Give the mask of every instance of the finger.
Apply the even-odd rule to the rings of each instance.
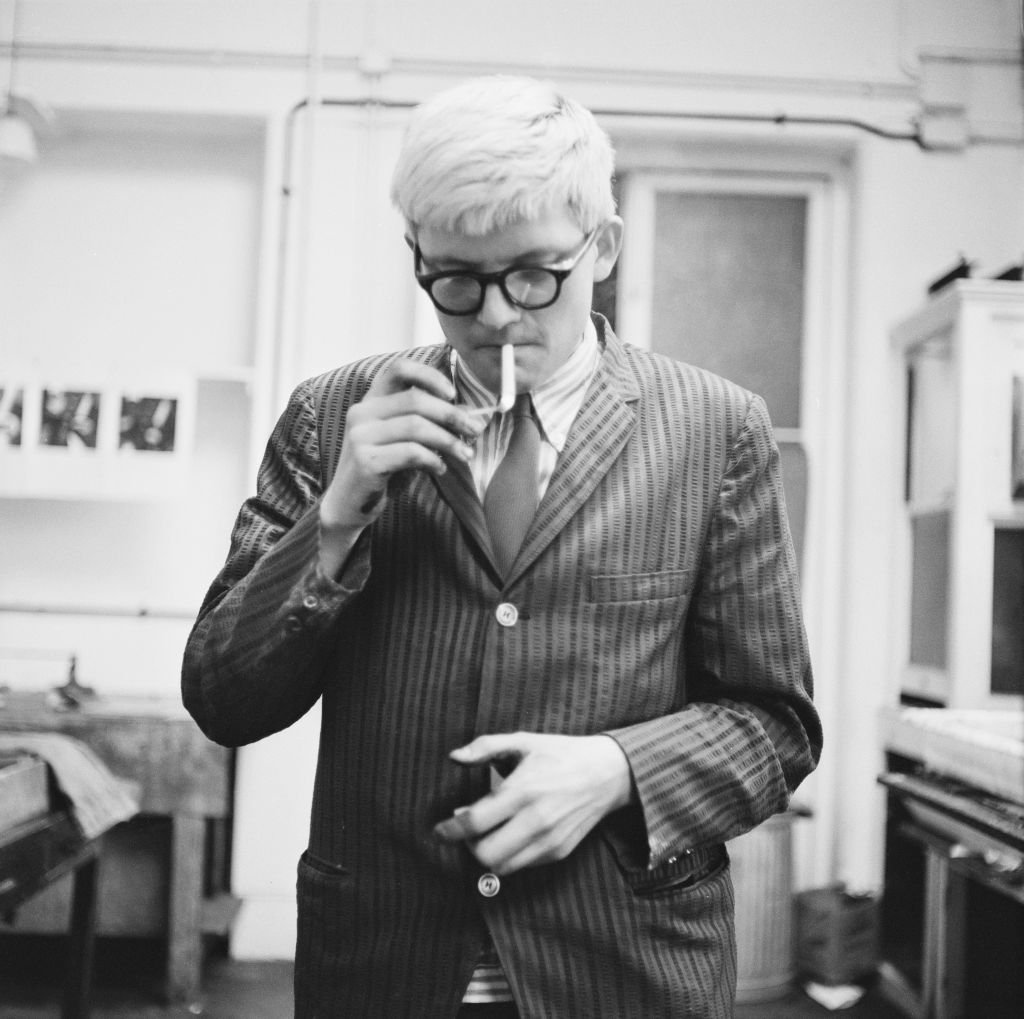
[[[401,471],[423,469],[441,476],[447,469],[443,457],[436,451],[420,443],[411,441],[389,443],[365,450],[361,456],[361,471],[366,476],[376,478],[379,482],[373,486],[375,490],[386,487],[390,477]]]
[[[476,837],[470,816],[471,807],[460,807],[453,812],[452,816],[436,824],[433,829],[436,836],[445,841],[452,842],[464,841]]]
[[[510,817],[508,821],[476,839],[467,840],[470,850],[482,866],[499,874],[507,874],[525,867],[548,863],[565,858],[577,845],[587,830],[575,824],[572,818],[567,817],[556,823],[548,823],[542,814],[532,809],[524,809]]]
[[[500,875],[505,875],[520,869],[546,861],[546,847],[539,844],[530,827],[518,817],[513,817],[506,824],[469,843],[468,848],[483,868]]]
[[[435,834],[443,840],[452,842],[477,840],[488,834],[492,829],[508,820],[513,812],[507,799],[502,804],[494,793],[483,797],[470,806],[464,806],[456,809],[451,817],[439,822],[434,828]]]
[[[459,764],[470,766],[487,763],[498,758],[511,758],[520,759],[529,751],[530,733],[508,733],[506,734],[489,734],[477,737],[470,743],[450,751],[450,757]]]
[[[473,449],[460,435],[425,417],[414,414],[407,414],[376,422],[373,426],[367,426],[366,431],[358,439],[372,439],[372,450],[402,443],[416,443],[442,455],[468,462],[472,459]]]
[[[408,358],[404,358],[394,362],[376,377],[369,390],[369,394],[390,394],[413,388],[421,389],[442,400],[450,402],[455,399],[456,391],[452,381],[436,368]]]
[[[434,826],[436,834],[443,839],[451,841],[472,841],[484,838],[509,823],[525,810],[529,811],[539,792],[535,782],[505,784],[500,781],[492,785],[491,792],[470,805],[458,808],[451,817]],[[487,758],[483,763],[499,761],[520,761],[510,753]],[[506,770],[506,774],[513,772],[514,765]]]
[[[579,804],[533,800],[526,798],[506,821],[470,843],[471,850],[482,865],[501,874],[566,858],[579,844],[599,819]]]
[[[427,420],[457,436],[476,437],[486,428],[489,418],[473,413],[471,408],[449,402],[419,388],[409,388],[386,394],[369,395],[362,401],[352,406],[348,418],[349,432],[363,424],[368,425],[378,421],[404,417],[418,417]]]
[[[380,508],[386,494],[395,494],[401,481],[413,470],[424,470],[439,477],[447,471],[447,464],[439,454],[419,444],[409,442],[370,448],[361,448],[351,453],[348,466],[339,468],[325,497],[325,504],[329,502],[333,508],[332,513],[344,525],[352,511],[356,513],[355,523],[365,524],[365,518]]]

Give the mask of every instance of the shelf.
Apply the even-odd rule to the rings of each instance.
[[[235,383],[251,386],[255,378],[255,371],[253,367],[247,366],[222,365],[202,368],[196,372],[196,378],[199,385],[207,383]]]
[[[990,520],[994,527],[1004,529],[1024,529],[1024,504],[1019,504],[1007,509],[993,511]]]

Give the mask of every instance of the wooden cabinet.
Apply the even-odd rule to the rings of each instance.
[[[199,989],[203,931],[226,931],[235,904],[228,891],[228,844],[232,797],[233,752],[207,741],[177,700],[136,697],[96,698],[75,709],[56,710],[39,697],[11,696],[0,710],[0,730],[60,732],[90,746],[114,774],[138,784],[141,814],[106,835],[97,911],[97,934],[165,938],[167,946],[166,997],[173,1002],[193,997]],[[55,932],[65,930],[70,890],[67,881],[46,891],[19,910],[12,924],[0,924],[4,934]]]
[[[893,340],[904,359],[907,379],[906,520],[900,564],[906,571],[902,589],[910,589],[910,613],[906,620],[901,693],[936,705],[955,708],[992,708],[1024,705],[1024,520],[1024,284],[1013,282],[960,280],[894,329]]]

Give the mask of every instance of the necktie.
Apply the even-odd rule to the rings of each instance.
[[[493,548],[502,574],[506,575],[520,547],[535,513],[538,503],[538,470],[540,435],[529,394],[525,393],[518,396],[512,410],[514,425],[506,454],[497,467],[485,493],[484,511]]]

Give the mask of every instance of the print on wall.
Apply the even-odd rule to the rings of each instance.
[[[168,397],[131,395],[121,397],[119,437],[119,449],[173,452],[175,445],[178,399]]]
[[[20,447],[22,441],[23,423],[24,391],[22,387],[0,382],[0,446]]]
[[[54,380],[35,370],[0,379],[0,497],[158,499],[179,488],[182,473],[188,469],[193,435],[195,380],[189,378],[145,377],[138,373],[114,385],[99,382],[90,370],[84,378]]]
[[[39,443],[47,447],[82,448],[93,450],[97,449],[99,416],[102,399],[99,392],[91,391],[44,388],[42,395]]]

